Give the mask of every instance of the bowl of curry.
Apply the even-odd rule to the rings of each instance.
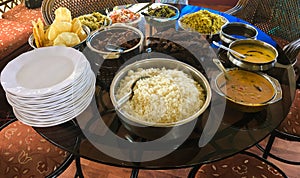
[[[263,71],[268,70],[274,66],[277,61],[278,53],[276,49],[271,45],[265,42],[259,40],[253,39],[240,39],[242,40],[237,40],[233,42],[229,45],[229,48],[238,52],[242,54],[247,57],[243,58],[243,59],[228,51],[227,55],[230,61],[235,65],[239,67],[247,70],[256,71]]]
[[[236,109],[245,112],[257,112],[263,110],[267,106],[276,102],[282,99],[282,90],[279,82],[274,78],[266,74],[262,73],[249,71],[236,68],[227,69],[228,78],[225,78],[224,73],[220,73],[216,78],[215,82],[213,83],[213,87],[218,94],[225,97],[230,105]]]

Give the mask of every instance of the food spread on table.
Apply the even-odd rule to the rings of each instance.
[[[155,17],[159,17],[168,18],[172,17],[176,15],[176,11],[168,6],[158,6],[156,7],[149,7],[147,13],[149,15]]]
[[[111,19],[105,15],[104,15],[99,12],[92,12],[94,13],[82,15],[78,17],[78,18],[82,24],[87,26],[93,31],[102,27],[109,26],[111,23]]]
[[[78,44],[87,37],[87,33],[83,30],[82,25],[79,19],[77,18],[72,19],[70,10],[64,7],[61,7],[55,10],[55,19],[51,25],[45,29],[43,22],[42,22],[40,18],[37,22],[32,22],[33,24],[33,32],[35,44],[37,48],[41,47],[50,46],[66,46],[70,47],[74,46]]]
[[[132,11],[128,9],[117,9],[113,10],[111,13],[110,12],[108,16],[111,18],[113,23],[130,23],[135,21],[140,18],[140,14],[139,13],[135,13]]]
[[[222,26],[226,23],[227,20],[223,17],[221,16],[208,11],[209,10],[200,10],[198,11],[190,14],[184,15],[181,19],[180,17],[180,21],[182,28],[197,31],[202,34],[216,34],[220,31]]]

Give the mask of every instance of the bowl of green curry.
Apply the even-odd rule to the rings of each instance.
[[[154,3],[141,13],[143,15],[144,15],[146,22],[151,25],[156,26],[162,26],[175,25],[177,19],[179,18],[180,12],[178,8],[172,5],[159,3]]]

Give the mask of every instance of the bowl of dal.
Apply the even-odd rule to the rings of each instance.
[[[234,108],[241,111],[246,112],[257,112],[262,110],[269,105],[274,103],[282,99],[282,90],[279,82],[274,78],[264,73],[258,72],[249,71],[237,68],[226,69],[228,76],[226,79],[223,72],[216,76],[216,81],[212,83],[212,88],[220,95],[225,97],[230,105]]]
[[[277,61],[278,53],[276,49],[271,45],[265,42],[259,40],[251,39],[240,39],[242,40],[237,40],[233,42],[229,45],[229,48],[238,52],[247,57],[245,58],[241,58],[237,56],[233,53],[228,51],[227,55],[230,61],[235,65],[239,67],[247,70],[256,71],[263,71],[271,69],[275,64]]]

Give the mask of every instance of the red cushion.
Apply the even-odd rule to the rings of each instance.
[[[69,153],[55,146],[46,140],[37,133],[32,127],[25,125],[18,121],[15,121],[7,126],[2,130],[0,132],[0,177],[44,177],[48,175],[60,166],[67,157]]]
[[[14,21],[18,21],[18,22],[30,25],[32,25],[32,21],[37,21],[38,18],[43,19],[42,16],[41,10],[40,8],[32,9],[27,8],[24,4],[21,4],[16,6],[10,10],[6,12],[2,15],[3,18]]]
[[[297,89],[296,92],[295,97],[289,112],[286,118],[285,119],[278,128],[278,129],[282,131],[293,135],[300,136],[300,89]]]
[[[6,19],[0,19],[0,55],[1,57],[6,56],[23,45],[27,43],[29,37],[32,33],[32,25],[28,25],[19,23],[15,21],[11,21]]]

